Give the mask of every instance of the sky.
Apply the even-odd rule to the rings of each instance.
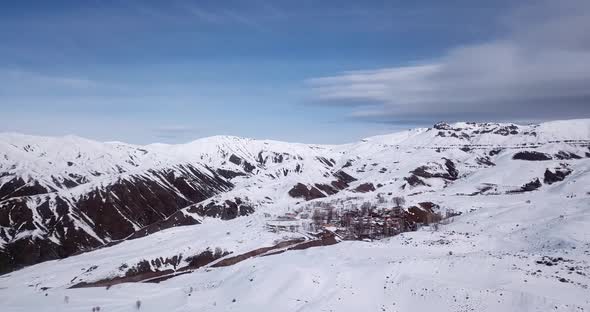
[[[72,134],[102,141],[121,141],[138,144],[157,142],[178,143],[213,135],[227,135],[310,143],[345,143],[369,136],[429,125],[441,121],[491,121],[528,123],[548,120],[590,117],[590,0],[543,1],[523,0],[473,1],[469,0],[377,1],[285,1],[256,0],[242,1],[143,0],[23,1],[0,1],[0,131],[55,136]]]

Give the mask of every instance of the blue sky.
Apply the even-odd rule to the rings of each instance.
[[[426,126],[440,120],[506,120],[525,121],[588,116],[587,88],[589,68],[572,65],[572,58],[582,63],[589,56],[588,35],[571,29],[587,26],[588,6],[582,1],[565,1],[557,8],[548,1],[321,1],[30,1],[0,1],[0,130],[43,135],[74,134],[100,140],[117,140],[141,144],[153,142],[184,142],[200,137],[222,134],[315,143],[339,143],[416,126]],[[556,77],[549,82],[532,79],[530,75]],[[542,29],[539,39],[527,32],[532,29]],[[547,89],[564,91],[545,95]],[[556,109],[555,101],[566,108]],[[512,70],[497,70],[506,66]]]

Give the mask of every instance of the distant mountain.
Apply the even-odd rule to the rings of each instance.
[[[444,190],[458,194],[478,196],[542,191],[586,172],[578,167],[579,161],[590,157],[590,119],[549,122],[527,126],[505,123],[439,123],[430,128],[420,128],[393,134],[368,138],[356,143],[340,145],[311,145],[223,136],[210,137],[179,145],[156,144],[140,146],[115,142],[103,143],[72,136],[56,138],[0,133],[0,273],[48,260],[63,258],[81,252],[127,240],[139,238],[170,227],[199,224],[206,218],[232,219],[262,211],[284,211],[311,200],[327,200],[339,198],[358,203],[380,195],[386,197],[415,195]]]

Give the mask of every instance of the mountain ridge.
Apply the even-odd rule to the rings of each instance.
[[[565,127],[573,127],[580,129],[581,135],[587,138],[590,133],[590,118],[577,118],[573,119],[565,119],[553,120],[535,123],[528,123],[524,124],[509,122],[474,122],[462,121],[447,123],[449,122],[440,122],[435,124],[431,127],[420,127],[397,131],[386,134],[370,136],[351,142],[339,144],[324,144],[310,143],[292,142],[283,140],[265,139],[259,139],[248,137],[244,137],[233,135],[214,135],[205,137],[197,138],[188,142],[172,144],[170,143],[154,142],[146,144],[137,144],[116,140],[101,141],[88,138],[74,134],[70,134],[59,136],[51,136],[28,134],[10,131],[6,132],[0,132],[0,138],[14,137],[25,138],[50,139],[73,139],[99,143],[118,145],[126,145],[136,147],[147,147],[156,145],[167,146],[190,145],[188,144],[217,139],[236,139],[252,141],[261,141],[279,143],[324,146],[335,146],[353,144],[361,141],[390,136],[394,134],[404,133],[408,131],[425,130],[431,129],[443,125],[447,125],[453,128],[476,127],[487,126],[515,126],[520,127],[543,126],[546,128],[555,128],[559,131]],[[586,130],[582,130],[585,126]]]
[[[103,143],[74,136],[55,138],[0,133],[0,267],[5,271],[43,261],[62,257],[133,237],[140,237],[169,227],[196,224],[209,217],[231,219],[273,206],[284,207],[299,206],[302,201],[377,194],[405,195],[455,188],[477,175],[494,185],[495,192],[519,192],[537,184],[535,179],[543,179],[543,172],[567,172],[575,169],[576,160],[590,157],[590,118],[522,126],[510,123],[440,123],[433,126],[366,138],[358,142],[339,145],[322,145],[251,139],[232,136],[215,136],[175,145],[152,144],[143,146],[115,142]],[[459,191],[467,193],[492,192],[479,181]],[[510,175],[502,174],[500,167],[510,168],[516,174]],[[547,162],[531,161],[539,157]]]

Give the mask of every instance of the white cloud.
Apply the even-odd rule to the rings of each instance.
[[[90,88],[98,86],[98,83],[89,79],[56,75],[48,75],[20,70],[8,69],[0,70],[0,80],[5,84],[21,85],[25,82],[28,87],[34,86],[61,87],[68,88],[81,89]]]
[[[374,70],[345,72],[334,76],[307,80],[316,99],[327,104],[354,106],[352,117],[383,121],[458,119],[543,119],[586,116],[590,115],[590,32],[590,1],[571,1],[547,2],[535,7],[516,10],[503,21],[508,27],[508,33],[501,38],[478,44],[467,45],[453,48],[440,58],[417,65]]]

